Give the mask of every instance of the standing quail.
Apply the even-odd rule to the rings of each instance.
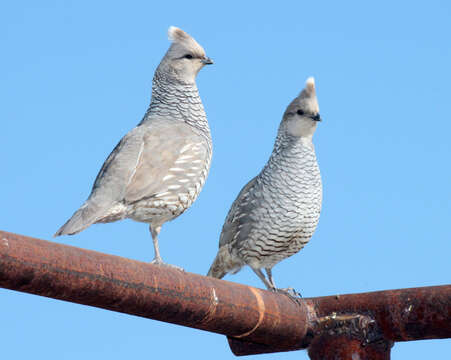
[[[277,291],[272,275],[272,268],[279,262],[300,251],[312,237],[319,220],[322,198],[322,186],[312,138],[320,118],[313,77],[309,78],[304,89],[287,107],[280,125],[272,154],[262,171],[243,188],[229,210],[220,236],[219,251],[208,273],[212,277],[221,278],[228,273],[236,273],[245,265],[249,265],[269,290]],[[266,271],[268,278],[261,272],[263,267]]]
[[[151,103],[143,119],[137,126],[124,136],[106,160],[96,178],[89,198],[57,232],[55,236],[76,234],[94,223],[106,223],[128,218],[149,224],[155,251],[155,256],[152,263],[163,264],[158,245],[158,235],[164,223],[177,217],[190,207],[199,194],[208,175],[212,153],[212,142],[208,123],[195,81],[197,74],[204,65],[214,63],[205,54],[204,49],[188,34],[176,27],[170,27],[168,31],[169,38],[173,42],[154,73]]]

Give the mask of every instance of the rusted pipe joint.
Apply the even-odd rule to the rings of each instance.
[[[383,338],[383,334],[376,321],[367,315],[355,314],[338,314],[334,312],[330,315],[317,318],[314,325],[315,329],[313,338],[308,348],[309,355],[312,360],[345,359],[372,359],[377,360],[390,358],[390,350],[394,343]]]

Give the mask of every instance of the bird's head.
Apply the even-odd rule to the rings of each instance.
[[[173,42],[159,65],[158,70],[164,72],[170,76],[184,83],[193,83],[198,73],[202,67],[208,64],[213,64],[212,60],[206,56],[204,49],[187,33],[177,27],[171,26],[168,31],[169,39]]]
[[[281,130],[292,136],[311,138],[316,128],[317,124],[321,119],[319,112],[319,108],[316,95],[314,78],[312,77],[307,79],[305,87],[298,96],[291,102],[285,111],[281,125]]]

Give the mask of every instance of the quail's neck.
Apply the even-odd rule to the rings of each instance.
[[[195,83],[184,83],[172,77],[167,76],[157,71],[153,79],[152,94],[151,102],[143,120],[144,122],[154,116],[162,116],[178,121],[182,121],[201,131],[205,135],[210,137],[210,132],[205,112]]]
[[[280,133],[280,131],[278,135],[277,135],[274,147],[274,152],[278,152],[293,151],[295,152],[300,151],[314,151],[314,146],[312,140],[313,136],[305,136],[299,137],[290,135],[286,133]]]
[[[304,142],[298,137],[288,136],[282,138],[278,136],[272,153],[260,176],[268,181],[280,181],[286,184],[290,189],[293,184],[298,184],[305,183],[306,180],[314,180],[315,184],[320,184],[320,173],[316,158],[314,146],[312,142]]]

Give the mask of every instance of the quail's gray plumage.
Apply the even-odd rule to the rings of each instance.
[[[168,33],[172,44],[158,66],[153,79],[152,96],[150,105],[142,121],[133,129],[123,137],[104,163],[95,181],[89,198],[57,232],[55,236],[78,233],[94,223],[106,223],[128,218],[149,224],[155,250],[154,263],[163,263],[159,251],[157,237],[163,224],[177,217],[190,207],[197,197],[204,184],[209,170],[212,153],[212,143],[208,123],[195,81],[196,76],[203,65],[213,63],[205,54],[204,49],[190,36],[180,29],[170,26]]]
[[[273,266],[282,260],[298,252],[307,244],[314,232],[319,220],[322,198],[322,187],[320,173],[316,158],[312,137],[320,119],[313,78],[309,78],[299,96],[293,100],[286,110],[280,125],[272,154],[262,171],[243,188],[234,202],[227,216],[220,236],[219,251],[207,275],[219,278],[230,272],[235,273],[248,264],[260,278],[268,289],[276,290],[271,271]],[[268,279],[261,272],[262,267],[267,271]]]

